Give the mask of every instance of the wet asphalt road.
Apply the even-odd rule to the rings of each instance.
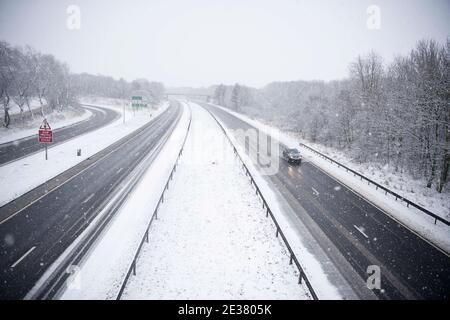
[[[54,179],[64,181],[62,185],[36,198],[30,205],[30,198],[25,195],[17,199],[9,211],[8,204],[0,208],[0,274],[0,299],[19,299],[23,298],[45,271],[89,224],[104,206],[109,196],[113,191],[145,157],[150,152],[157,146],[163,136],[172,131],[181,116],[182,107],[175,101],[169,108],[154,119],[138,134],[132,133],[133,137],[115,147],[112,151],[101,155],[97,160],[88,159],[81,163],[82,170],[76,174],[69,170],[65,173],[71,177],[64,177],[64,173]]]
[[[356,271],[360,278],[355,282],[349,284],[358,287],[364,286],[368,277],[367,268],[371,265],[381,266],[381,290],[376,289],[372,291],[381,299],[450,299],[450,257],[402,225],[360,196],[325,173],[309,162],[305,161],[299,166],[293,166],[280,159],[280,167],[276,174],[266,178],[283,193],[288,193],[286,200],[294,210],[301,207],[305,210],[296,210],[296,213],[305,224],[311,224],[311,219],[336,247],[340,255],[344,256],[353,270],[348,270],[341,266],[337,266],[343,274]],[[201,104],[212,112],[230,129],[256,129],[247,123],[220,109],[206,104]],[[324,247],[331,260],[338,261],[332,256],[338,253]],[[249,147],[258,150],[258,144]],[[307,228],[312,232],[314,237],[314,228]],[[301,216],[306,213],[309,217]],[[319,235],[316,239],[321,242]]]

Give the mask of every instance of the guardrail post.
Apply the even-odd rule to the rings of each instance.
[[[164,201],[164,195],[165,191],[169,189],[169,181],[173,179],[173,173],[176,172],[176,168],[178,164],[179,158],[182,154],[184,145],[188,134],[191,123],[191,120],[189,120],[188,130],[187,130],[185,139],[182,146],[178,157],[175,162],[174,166],[172,170],[160,197],[155,209],[154,210],[153,215],[148,225],[145,233],[141,240],[141,242],[136,252],[132,262],[130,266],[124,279],[119,292],[116,298],[119,301],[125,288],[128,280],[131,273],[136,277],[136,271],[137,265],[136,267],[137,260],[143,244],[145,240],[148,244],[149,240],[149,230],[153,219],[158,219],[158,211],[160,206]]]
[[[303,275],[301,266],[299,264],[295,255],[287,241],[269,207],[268,203],[266,202],[264,197],[259,189],[257,184],[249,170],[240,156],[231,140],[228,136],[224,128],[223,127],[211,112],[209,112],[216,121],[221,128],[236,153],[237,156],[242,163],[242,166],[245,171],[246,176],[249,176],[250,178],[251,185],[255,184],[256,195],[257,193],[261,197],[263,204],[263,209],[266,208],[266,217],[271,215],[272,219],[276,226],[276,238],[281,232],[282,239],[290,253],[290,264],[292,264],[295,258],[296,265],[299,271],[299,276],[298,283],[301,284],[302,282],[302,277],[305,277],[306,283],[311,294],[316,301],[317,297],[315,294],[313,288],[309,284],[309,282],[305,275]],[[300,143],[301,147],[303,145]],[[308,148],[310,147],[304,146]]]
[[[431,216],[435,220],[434,223],[436,225],[438,220],[445,224],[445,225],[450,226],[450,221],[435,215],[427,209],[422,207],[407,199],[403,198],[403,196],[399,195],[383,186],[375,182],[359,173],[358,173],[351,169],[330,158],[308,146],[301,143],[299,143],[300,146],[305,148],[322,158],[330,161],[341,167],[345,168],[346,172],[351,172],[355,178],[357,175],[362,180],[367,180],[369,185],[373,184],[376,186],[376,190],[380,189],[385,192],[386,197],[388,193],[394,197],[396,201],[401,200],[407,203],[407,208],[410,205],[416,208],[421,211],[425,214]]]

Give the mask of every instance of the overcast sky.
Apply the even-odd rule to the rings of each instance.
[[[348,73],[348,65],[357,55],[366,53],[373,49],[389,61],[397,54],[406,54],[420,38],[432,38],[444,42],[450,34],[450,0],[393,0],[389,1],[363,0],[238,0],[131,0],[127,1],[113,0],[0,0],[0,39],[16,45],[28,44],[41,52],[54,54],[57,58],[68,63],[73,72],[97,73],[130,80],[142,77],[163,82],[169,86],[207,86],[212,84],[237,82],[253,86],[262,86],[272,81],[310,79],[332,80],[345,77]],[[67,26],[67,19],[74,16],[67,13],[68,5],[77,5],[81,11],[80,29],[71,30]],[[368,29],[367,20],[375,15],[366,13],[369,5],[378,5],[381,14],[380,29]]]

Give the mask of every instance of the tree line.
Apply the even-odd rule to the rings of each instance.
[[[164,97],[165,91],[163,84],[158,82],[151,82],[145,79],[139,79],[129,82],[123,79],[116,80],[111,77],[84,73],[76,74],[71,73],[68,65],[56,59],[53,55],[40,53],[29,46],[21,47],[15,47],[4,41],[0,41],[0,101],[3,111],[3,126],[8,127],[11,121],[10,110],[13,102],[20,110],[21,119],[26,111],[33,114],[30,104],[33,99],[37,99],[41,105],[40,112],[44,117],[44,108],[47,108],[48,112],[61,111],[70,106],[78,106],[78,97],[89,96],[97,96],[127,99],[135,92],[144,93],[149,103],[157,103]]]
[[[19,107],[22,118],[26,107],[31,114],[30,102],[32,98],[37,98],[41,106],[42,114],[46,104],[52,110],[56,109],[60,110],[67,106],[75,103],[75,98],[70,86],[69,78],[69,67],[65,64],[60,62],[51,55],[39,53],[29,46],[23,47],[13,47],[4,41],[0,41],[0,100],[3,107],[4,113],[3,125],[8,127],[10,123],[10,116],[9,111],[12,101]]]
[[[396,57],[393,62],[386,64],[380,56],[374,52],[356,58],[349,67],[349,75],[346,79],[328,82],[308,81],[274,82],[260,89],[250,88],[237,84],[233,86],[220,85],[215,88],[214,99],[219,104],[246,113],[253,117],[261,118],[283,129],[298,132],[305,139],[343,150],[357,162],[372,162],[393,167],[396,172],[406,172],[417,178],[425,178],[427,187],[434,186],[439,193],[447,184],[450,161],[450,89],[449,76],[450,54],[450,40],[443,44],[433,40],[423,40],[418,42],[408,55]]]
[[[74,91],[77,96],[98,96],[122,99],[129,99],[133,95],[143,95],[149,103],[155,104],[159,102],[164,98],[165,92],[165,88],[163,84],[159,82],[152,82],[145,79],[138,79],[128,82],[122,78],[118,80],[108,76],[96,75],[85,73],[71,75],[71,80]]]

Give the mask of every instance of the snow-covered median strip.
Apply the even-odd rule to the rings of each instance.
[[[168,102],[163,102],[150,116],[148,110],[134,112],[128,108],[125,109],[126,122],[123,124],[123,108],[120,108],[121,112],[119,118],[111,123],[99,129],[67,141],[48,150],[49,157],[46,161],[43,153],[37,153],[10,163],[0,167],[0,185],[9,187],[3,189],[0,198],[0,207],[49,180],[68,169],[74,166],[103,149],[151,121],[155,116],[165,110],[168,106]],[[77,149],[81,149],[82,155],[77,157]],[[120,110],[116,107],[110,107],[114,110]]]
[[[309,299],[304,286],[297,283],[298,274],[294,266],[289,264],[289,258],[279,239],[275,237],[275,228],[267,218],[259,200],[241,168],[239,161],[214,120],[205,110],[191,103],[192,115],[191,130],[180,163],[164,203],[160,208],[157,221],[154,221],[150,230],[149,244],[145,244],[137,264],[137,276],[131,276],[122,299]]]
[[[450,239],[449,235],[450,231],[450,227],[438,222],[435,226],[433,218],[412,207],[408,207],[400,201],[395,201],[395,198],[385,194],[381,189],[376,190],[374,186],[370,185],[349,173],[344,169],[327,161],[305,148],[301,148],[302,153],[306,159],[330,176],[334,178],[359,194],[368,200],[376,206],[407,227],[414,232],[427,239],[445,251],[450,252]],[[250,124],[263,132],[268,133],[276,132],[279,141],[289,147],[299,148],[299,142],[303,142],[308,143],[279,130],[275,128],[223,107],[215,105],[217,107]],[[446,217],[449,213],[437,211],[436,214]],[[450,201],[448,198],[443,201]]]
[[[183,143],[190,117],[188,108],[184,106],[182,117],[172,134],[144,174],[140,182],[114,217],[101,236],[80,265],[76,275],[77,282],[67,284],[67,288],[60,295],[59,299],[115,299],[138,246],[145,232],[154,210]]]

